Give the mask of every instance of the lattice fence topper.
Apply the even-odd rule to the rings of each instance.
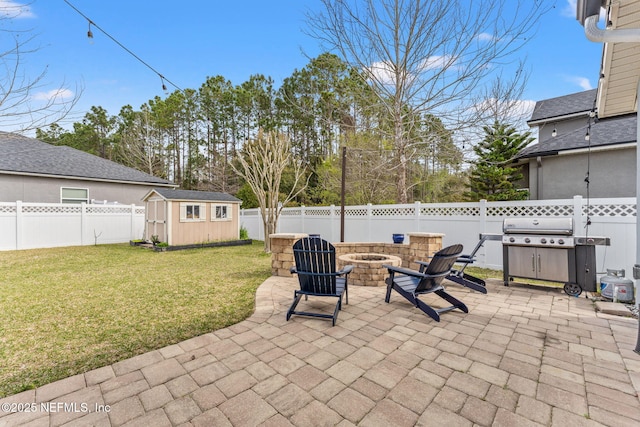
[[[353,209],[345,208],[345,216],[360,217],[366,217],[368,214],[368,210],[365,208],[355,208]]]
[[[480,216],[480,211],[479,207],[420,207],[420,214],[424,216]]]
[[[136,206],[135,210],[135,214],[138,215],[145,215],[145,209],[144,207],[140,207]]]
[[[131,206],[87,206],[86,211],[89,214],[129,214],[131,210]]]
[[[620,217],[637,216],[637,204],[603,204],[601,205],[589,205],[591,206],[583,205],[582,214],[584,216],[591,215],[589,216],[610,217]]]
[[[6,205],[0,205],[0,213],[8,213],[15,214],[17,209],[15,205],[10,206]]]
[[[302,209],[284,209],[281,211],[281,215],[286,216],[301,216],[302,214]]]
[[[77,214],[81,213],[82,206],[78,205],[36,205],[32,206],[28,205],[22,205],[22,212],[26,214],[33,213],[39,213],[67,214]]]
[[[487,216],[498,217],[525,216],[537,216],[558,217],[571,216],[573,213],[573,205],[550,205],[546,206],[487,206]]]
[[[331,209],[306,209],[305,212],[305,216],[330,216],[331,214]],[[338,211],[337,209],[336,212]]]
[[[381,207],[372,209],[372,216],[415,216],[415,207],[393,207],[387,208]]]

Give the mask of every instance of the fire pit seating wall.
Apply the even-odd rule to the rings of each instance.
[[[432,233],[416,232],[407,234],[409,242],[401,244],[374,242],[331,242],[336,248],[336,268],[340,269],[345,265],[354,265],[354,270],[349,277],[349,284],[371,286],[384,286],[385,269],[381,268],[382,264],[398,265],[407,268],[417,269],[416,260],[425,261],[442,247],[443,233]],[[294,264],[292,245],[298,240],[309,235],[302,233],[279,233],[270,235],[271,244],[272,276],[292,277],[289,270]],[[383,260],[377,258],[384,256]]]

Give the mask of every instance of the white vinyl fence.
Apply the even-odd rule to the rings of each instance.
[[[344,234],[346,242],[392,242],[392,233],[429,232],[444,233],[443,244],[463,243],[466,252],[470,252],[478,242],[480,233],[502,233],[502,222],[505,217],[572,217],[574,221],[574,236],[602,236],[611,238],[611,246],[597,246],[596,251],[598,272],[605,272],[606,268],[625,269],[627,278],[632,276],[632,268],[635,263],[636,233],[636,198],[588,199],[577,196],[572,199],[533,201],[427,204],[419,203],[400,205],[366,205],[345,207],[345,227]],[[322,238],[335,242],[340,241],[340,207],[330,206],[326,207],[300,207],[283,209],[278,226],[278,233],[303,233],[320,234]],[[498,241],[487,241],[478,254],[478,266],[502,270],[502,244]],[[241,225],[247,229],[251,238],[261,240],[265,238],[259,209],[241,210]],[[587,218],[591,222],[587,228]]]
[[[9,250],[116,243],[142,238],[144,230],[145,210],[143,206],[126,205],[24,203],[19,201],[10,203],[0,202],[0,250]]]

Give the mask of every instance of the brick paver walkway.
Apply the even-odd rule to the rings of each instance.
[[[447,289],[468,305],[471,313],[446,312],[441,323],[434,322],[394,292],[390,305],[384,302],[384,288],[350,287],[350,305],[345,305],[334,328],[327,320],[294,317],[287,323],[284,315],[297,285],[296,279],[271,277],[258,289],[254,316],[236,325],[0,400],[0,425],[63,426],[270,426],[388,426],[474,426],[640,426],[640,355],[634,353],[638,325],[637,320],[596,313],[587,298],[572,298],[557,290],[489,284],[489,295],[480,295],[451,283]]]

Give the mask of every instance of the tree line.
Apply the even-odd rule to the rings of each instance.
[[[116,115],[111,115],[102,107],[94,106],[69,131],[56,124],[36,130],[36,138],[57,145],[67,145],[174,182],[184,189],[228,192],[242,198],[248,208],[256,205],[251,190],[233,169],[244,144],[255,139],[259,132],[276,132],[290,139],[292,153],[306,168],[310,176],[308,187],[296,197],[295,204],[323,205],[339,203],[341,171],[340,147],[347,146],[347,202],[351,204],[395,202],[394,150],[384,131],[391,127],[383,111],[377,111],[372,90],[355,71],[333,54],[325,53],[313,59],[302,70],[296,70],[276,89],[272,77],[256,74],[238,86],[221,76],[209,77],[199,88],[173,92],[165,98],[157,96],[136,110],[128,104]],[[411,199],[426,201],[462,201],[466,177],[463,167],[464,154],[442,121],[430,115],[417,115],[410,124],[413,133],[420,136],[423,142],[415,145],[409,170]],[[290,191],[285,170],[282,192]]]

